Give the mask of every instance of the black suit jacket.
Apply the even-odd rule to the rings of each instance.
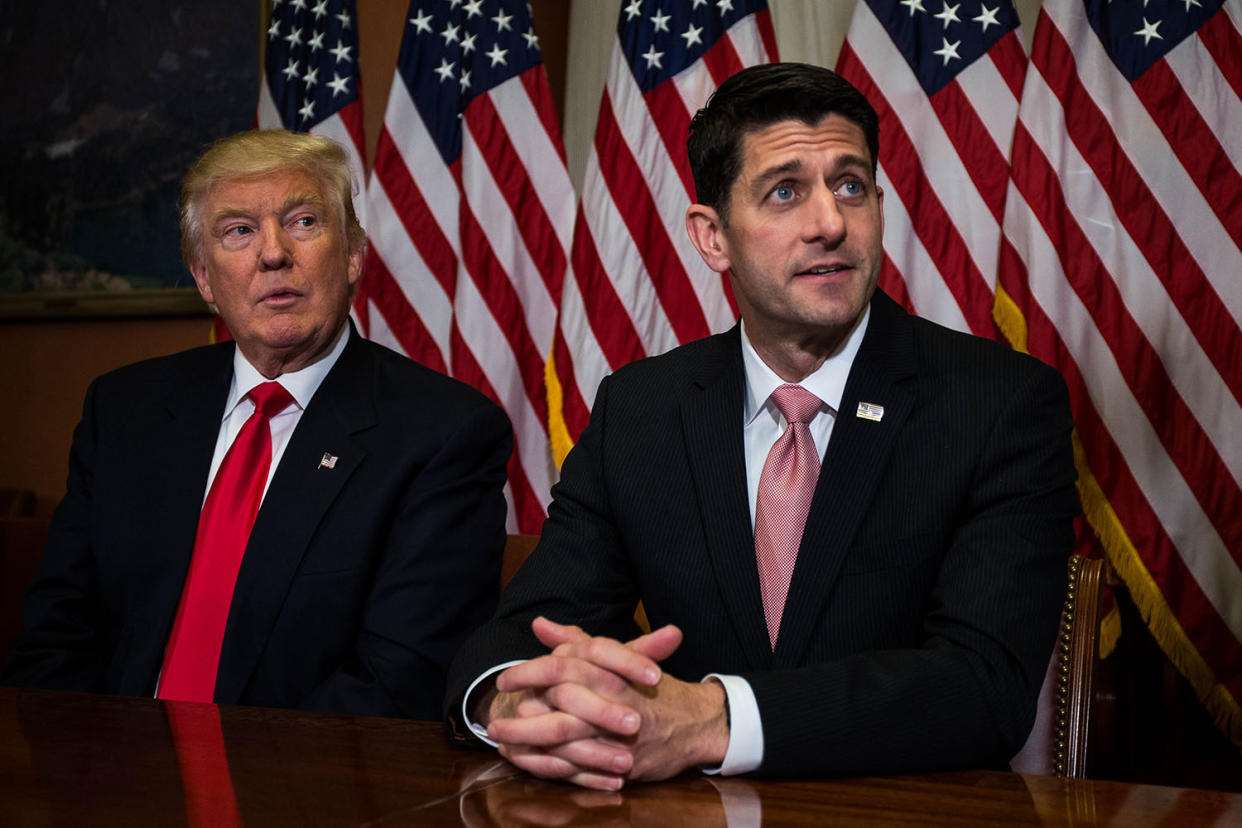
[[[512,437],[505,413],[480,394],[349,331],[350,340],[302,415],[263,500],[238,576],[220,658],[214,701],[436,719],[448,664],[464,637],[490,615],[495,606],[504,537],[505,504],[502,493]],[[54,517],[38,576],[24,603],[24,629],[0,675],[3,683],[143,696],[152,695],[190,560],[210,464],[232,375],[232,342],[131,365],[100,378],[90,387],[72,447],[67,492]],[[319,467],[325,451],[337,457],[335,468]]]
[[[868,329],[847,381],[805,529],[775,652],[770,647],[762,610],[748,502],[742,435],[745,383],[737,329],[622,368],[601,384],[587,429],[565,462],[539,546],[505,592],[496,618],[467,642],[450,672],[447,716],[471,679],[497,663],[543,652],[528,627],[535,614],[624,640],[636,601],[641,599],[652,627],[677,623],[686,637],[664,666],[673,676],[696,681],[709,672],[742,674],[758,700],[766,746],[761,772],[789,774],[876,772],[973,765],[1004,765],[1026,738],[1054,638],[1077,505],[1070,440],[1071,420],[1064,383],[1055,370],[995,343],[953,332],[907,314],[877,290]],[[879,423],[855,416],[860,401],[884,406]]]

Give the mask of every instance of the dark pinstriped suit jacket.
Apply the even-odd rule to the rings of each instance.
[[[433,719],[439,714],[446,668],[467,633],[486,620],[495,605],[503,542],[505,465],[511,450],[511,430],[503,411],[477,392],[358,336],[351,329],[350,340],[302,415],[262,502],[237,580],[222,648],[214,699],[221,702]],[[55,514],[37,579],[24,601],[25,630],[10,652],[0,683],[145,696],[152,694],[190,560],[207,477],[233,370],[232,342],[138,363],[93,382],[73,442],[67,495]],[[333,469],[319,467],[325,451],[338,456]]]
[[[815,492],[775,652],[770,649],[762,610],[747,499],[742,434],[744,379],[737,329],[622,368],[601,384],[588,428],[565,462],[539,545],[504,594],[496,618],[469,639],[450,671],[447,716],[471,679],[493,664],[543,651],[528,630],[534,614],[624,640],[636,600],[641,599],[653,627],[674,622],[686,633],[683,645],[664,665],[671,674],[692,681],[710,672],[742,674],[753,685],[766,741],[762,773],[813,775],[1005,764],[1029,733],[1056,626],[1077,506],[1070,439],[1072,425],[1064,382],[1053,369],[1001,345],[953,332],[909,315],[877,290],[868,329],[850,374]],[[860,400],[885,407],[880,423],[854,416]]]

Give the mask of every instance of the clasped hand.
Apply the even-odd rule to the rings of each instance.
[[[625,643],[610,638],[589,636],[578,627],[561,625],[540,617],[531,624],[535,635],[552,653],[506,669],[496,679],[497,694],[489,704],[488,736],[498,742],[500,753],[509,761],[536,776],[566,780],[590,788],[617,790],[628,780],[656,780],[668,778],[693,765],[719,765],[729,744],[724,689],[716,682],[686,683],[663,673],[658,663],[673,653],[681,643],[682,633],[672,624]]]

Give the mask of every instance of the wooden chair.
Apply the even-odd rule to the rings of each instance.
[[[1056,699],[1057,718],[1054,747],[1054,772],[1059,776],[1081,778],[1085,776],[1095,669],[1098,657],[1103,561],[1072,554],[1069,564],[1069,578],[1057,648],[1058,661]]]
[[[1026,744],[1011,762],[1011,769],[1025,773],[1051,774],[1072,778],[1084,778],[1086,773],[1095,669],[1098,662],[1099,611],[1104,561],[1074,554],[1069,558],[1066,595],[1057,640],[1040,695],[1036,722]]]
[[[538,543],[540,536],[536,534],[508,534],[503,555],[500,587],[502,591]]]

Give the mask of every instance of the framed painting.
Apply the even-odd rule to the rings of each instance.
[[[7,122],[0,134],[0,319],[208,314],[179,254],[178,204],[180,180],[189,164],[213,139],[252,127],[257,88],[259,36],[257,0],[219,0],[210,4],[139,0],[100,0],[87,4],[4,2],[0,31],[0,108]]]

